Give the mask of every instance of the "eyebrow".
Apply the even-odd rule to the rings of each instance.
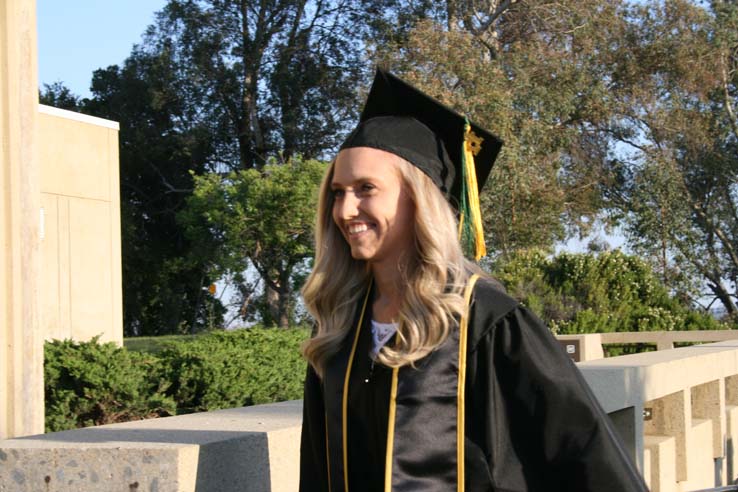
[[[369,177],[364,176],[355,179],[349,184],[360,184],[368,182],[377,183],[379,178],[375,177]],[[348,186],[349,185],[344,185],[337,181],[332,181],[330,186],[333,188],[340,187]]]

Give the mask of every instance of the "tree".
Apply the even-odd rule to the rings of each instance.
[[[223,175],[213,173],[195,178],[195,189],[180,217],[180,221],[192,238],[210,238],[210,241],[197,241],[203,251],[196,256],[208,256],[211,260],[209,274],[218,277],[225,276],[233,279],[241,296],[241,315],[247,319],[256,315],[266,325],[274,324],[284,328],[288,327],[294,319],[296,295],[313,255],[313,226],[319,186],[326,164],[312,160],[304,160],[296,157],[284,164],[268,163],[260,170],[255,169],[236,171]],[[276,299],[264,299],[261,303],[255,295],[255,287],[243,275],[252,266],[262,280],[265,293],[275,293]]]
[[[146,33],[145,48],[150,51],[171,50],[174,63],[182,70],[179,80],[193,85],[193,110],[198,111],[202,121],[210,121],[218,140],[218,149],[224,169],[247,169],[259,167],[271,157],[281,154],[285,160],[297,153],[311,159],[336,146],[347,121],[352,121],[356,110],[356,87],[362,75],[361,41],[362,18],[349,1],[341,0],[326,1],[288,0],[273,2],[255,2],[251,0],[170,0]]]
[[[44,84],[44,88],[43,91],[39,91],[39,103],[61,109],[63,109],[74,111],[79,111],[82,103],[79,97],[73,94],[62,82],[58,81],[51,84]]]
[[[592,130],[594,123],[607,120],[611,110],[605,68],[608,60],[599,55],[623,29],[619,3],[596,0],[572,2],[527,1],[519,2],[462,2],[448,0],[442,9],[430,7],[418,16],[426,19],[409,28],[378,28],[375,50],[379,59],[434,96],[465,113],[473,120],[498,134],[505,144],[482,197],[488,246],[493,255],[508,256],[518,249],[531,247],[550,248],[557,241],[576,231],[586,232],[600,211],[599,173],[607,156],[608,140]],[[399,9],[403,2],[399,0],[392,4]],[[398,41],[386,45],[386,39]]]
[[[610,205],[624,216],[632,244],[639,252],[652,258],[659,267],[663,280],[673,288],[692,292],[697,301],[705,295],[702,287],[707,286],[712,302],[719,301],[730,316],[738,315],[735,301],[738,271],[738,120],[734,109],[738,98],[738,7],[735,3],[718,1],[705,6],[683,1],[637,5],[631,8],[627,34],[616,52],[612,77],[618,115],[600,129],[621,144],[621,151],[611,157],[606,194]]]
[[[222,309],[216,299],[204,303],[203,291],[214,279],[206,275],[208,259],[189,254],[195,245],[188,239],[176,221],[176,214],[183,206],[193,187],[192,173],[203,174],[214,166],[212,155],[215,142],[208,125],[198,120],[183,87],[178,85],[177,74],[169,50],[149,54],[135,48],[122,67],[112,66],[95,72],[92,83],[93,97],[85,102],[83,111],[120,122],[120,162],[124,331],[127,336],[190,332],[204,328],[211,318],[207,304],[213,307],[217,322]]]
[[[293,0],[258,2],[250,0],[170,0],[123,65],[96,71],[93,81],[93,97],[82,111],[120,121],[124,291],[124,324],[127,335],[197,331],[210,322],[211,308],[222,314],[222,304],[204,289],[217,279],[209,254],[197,246],[214,238],[187,236],[176,218],[193,190],[193,177],[208,173],[259,168],[270,159],[287,160],[292,155],[319,156],[334,148],[356,113],[357,83],[363,71],[361,38],[365,24],[353,2]],[[265,277],[269,312],[278,312],[284,290],[269,290],[284,283],[279,277]],[[265,268],[259,274],[278,275],[278,269]]]
[[[171,170],[175,175],[184,178],[169,194],[178,200],[167,215],[173,228],[177,227],[173,219],[191,189],[183,175],[190,169],[200,176],[202,167],[223,173],[233,170],[258,169],[271,158],[286,160],[298,154],[307,158],[318,156],[335,147],[347,123],[355,118],[357,93],[355,89],[362,70],[360,36],[362,32],[362,19],[353,9],[352,2],[292,0],[276,2],[255,2],[251,0],[170,0],[147,31],[136,56],[162,60],[160,75],[163,83],[155,101],[162,106],[163,113],[173,110],[172,133],[184,132],[203,153],[196,155],[201,168],[190,165]],[[280,312],[284,287],[271,291],[284,280],[268,276],[263,279],[271,312]],[[173,266],[178,269],[194,262],[193,279],[197,277],[196,270],[211,262],[205,257],[197,258],[183,251]],[[201,291],[192,282],[194,299],[189,295],[179,298],[193,306],[200,306]],[[276,275],[277,269],[262,269],[260,275]],[[169,177],[164,171],[162,180]]]
[[[429,92],[499,134],[507,142],[482,197],[490,250],[504,257],[521,248],[546,247],[574,232],[585,233],[594,220],[621,221],[627,225],[633,248],[653,259],[669,287],[684,294],[705,283],[713,297],[731,314],[738,312],[735,301],[738,266],[738,210],[736,187],[738,124],[735,107],[738,88],[738,7],[734,2],[718,1],[703,5],[684,1],[628,4],[620,1],[550,2],[546,0],[430,3],[415,2],[415,21],[391,20],[400,11],[409,12],[410,1],[388,0],[389,14],[373,24],[377,57]]]

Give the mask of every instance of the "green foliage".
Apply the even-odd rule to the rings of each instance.
[[[200,0],[196,1],[169,0],[146,32],[143,45],[150,52],[170,51],[176,71],[172,85],[181,87],[181,92],[188,92],[188,107],[203,121],[207,121],[218,143],[213,152],[219,154],[225,167],[233,170],[257,168],[280,154],[286,159],[298,154],[314,158],[337,145],[346,121],[352,121],[358,109],[356,86],[362,78],[363,62],[361,36],[365,20],[354,2],[288,0],[276,2]]]
[[[319,185],[326,168],[326,164],[313,160],[305,160],[295,157],[285,164],[268,163],[261,170],[251,169],[222,175],[213,173],[195,177],[195,189],[179,219],[188,236],[198,243],[199,255],[210,257],[212,268],[208,273],[213,276],[230,276],[240,285],[245,315],[268,325],[289,326],[293,320],[297,279],[303,277],[313,252],[313,227]],[[252,300],[255,288],[247,284],[242,274],[251,266],[255,268],[264,283],[262,302]],[[269,302],[268,292],[276,293],[276,302]]]
[[[165,392],[176,400],[179,413],[211,410],[301,398],[306,364],[300,355],[299,346],[309,335],[308,329],[275,330],[246,329],[229,332],[217,332],[188,341],[173,343],[159,354],[165,367],[164,378],[172,384]]]
[[[175,404],[172,398],[163,394],[168,385],[161,377],[161,363],[157,358],[137,352],[130,352],[112,343],[99,344],[96,338],[89,342],[55,341],[46,343],[44,373],[46,412],[46,431],[50,432],[85,426],[105,424],[175,414]]]
[[[217,324],[221,311],[219,302],[202,290],[217,279],[208,278],[205,271],[209,262],[209,257],[192,254],[196,244],[188,240],[175,220],[193,186],[192,172],[197,175],[212,170],[218,160],[213,154],[218,137],[209,122],[200,120],[191,106],[191,99],[197,91],[193,84],[179,80],[181,74],[171,51],[165,49],[148,51],[138,46],[120,67],[115,65],[95,71],[92,82],[93,97],[83,103],[82,112],[120,122],[120,179],[124,332],[126,336],[157,335],[176,333],[195,333],[204,329],[210,320],[212,307]]]
[[[74,111],[79,111],[82,101],[75,95],[61,82],[55,82],[51,84],[44,84],[43,91],[39,91],[39,103],[53,107]]]
[[[253,328],[248,330],[224,331],[177,339],[169,337],[161,343],[140,344],[134,349],[119,348],[113,343],[99,344],[97,339],[89,342],[55,341],[46,343],[45,354],[46,430],[52,432],[80,427],[177,414],[211,410],[301,398],[306,365],[300,354],[299,346],[309,335],[309,329],[271,330]]]
[[[665,282],[698,298],[710,296],[721,303],[729,315],[738,316],[735,300],[738,275],[738,224],[736,183],[738,178],[738,120],[734,111],[738,100],[738,58],[736,54],[738,23],[738,8],[734,2],[705,2],[676,1],[633,3],[627,11],[630,22],[619,46],[613,50],[613,96],[619,104],[619,115],[606,130],[619,142],[621,151],[609,167],[612,178],[606,191],[609,206],[623,214],[631,246],[656,266]]]
[[[377,57],[407,79],[499,135],[505,144],[481,198],[488,244],[492,256],[506,256],[521,248],[550,248],[574,228],[586,229],[600,208],[598,176],[608,146],[605,138],[588,130],[589,122],[607,118],[609,90],[602,75],[607,63],[600,55],[617,36],[622,22],[616,2],[588,0],[555,2],[515,2],[500,5],[500,10],[490,9],[483,3],[448,1],[446,11],[441,13],[430,7],[397,43],[377,43]],[[393,0],[398,8],[411,2]]]
[[[625,225],[631,246],[657,267],[662,280],[672,289],[687,293],[694,299],[705,298],[705,290],[738,320],[735,300],[738,283],[738,149],[738,55],[738,6],[733,2],[582,0],[507,2],[490,9],[488,3],[447,1],[439,3],[388,0],[372,24],[376,56],[395,71],[500,135],[506,143],[482,197],[488,245],[494,260],[527,248],[551,249],[552,244],[575,231],[586,233],[595,217]]]
[[[43,100],[121,122],[121,188],[125,334],[194,333],[220,321],[221,302],[202,291],[222,273],[235,279],[247,317],[286,327],[294,310],[294,293],[308,267],[301,228],[293,233],[292,209],[281,209],[283,201],[300,200],[270,186],[245,186],[252,204],[215,188],[231,179],[249,181],[252,177],[227,178],[225,172],[261,168],[272,159],[323,158],[331,154],[354,121],[371,62],[382,64],[501,136],[506,143],[481,197],[490,258],[501,261],[521,249],[540,248],[551,252],[553,244],[576,232],[585,233],[596,218],[624,224],[631,246],[653,264],[668,287],[700,300],[706,290],[738,320],[735,298],[738,281],[738,118],[738,6],[733,2],[582,0],[506,2],[415,1],[401,0],[241,2],[169,0],[125,63],[95,72],[90,100],[80,101],[60,85],[46,87]],[[217,172],[221,183],[200,181],[202,196],[192,197],[195,177]],[[244,266],[258,270],[260,287],[243,280]],[[665,315],[645,311],[638,316],[671,326]],[[246,229],[228,215],[233,213],[252,222]],[[295,256],[274,256],[283,246]],[[268,218],[277,224],[276,231],[266,227]],[[221,208],[208,212],[209,199]]]
[[[157,354],[173,342],[180,341],[186,341],[191,340],[201,335],[162,335],[164,336],[148,337],[132,337],[124,338],[123,344],[127,350],[132,351],[151,353]]]
[[[672,296],[653,273],[649,265],[639,258],[616,251],[593,254],[575,254],[563,253],[551,258],[540,250],[518,252],[496,269],[496,275],[514,297],[520,300],[547,322],[554,332],[564,334],[627,331],[643,331],[704,330],[725,329],[723,325],[707,314],[695,311]]]
[[[195,333],[221,321],[223,310],[219,300],[202,291],[218,278],[209,278],[213,260],[207,251],[196,246],[209,238],[187,236],[176,218],[193,190],[193,174],[259,168],[272,158],[287,159],[295,155],[319,157],[335,148],[359,109],[356,88],[365,68],[361,38],[365,19],[351,2],[318,1],[240,2],[168,0],[123,64],[95,70],[92,82],[92,98],[80,102],[61,86],[48,86],[42,95],[46,103],[68,107],[79,104],[82,112],[120,122],[121,226],[122,231],[124,326],[126,336]],[[267,271],[267,281],[280,282]]]

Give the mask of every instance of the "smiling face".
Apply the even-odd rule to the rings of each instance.
[[[335,161],[331,187],[334,198],[332,213],[333,219],[349,245],[352,257],[376,264],[388,262],[399,263],[402,256],[413,248],[414,205],[404,185],[397,166],[398,157],[390,153],[369,147],[356,147],[342,150]]]

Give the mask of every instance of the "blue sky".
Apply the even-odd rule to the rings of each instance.
[[[121,64],[130,53],[133,46],[141,41],[141,37],[147,26],[153,22],[155,13],[164,7],[166,0],[127,0],[123,1],[83,0],[37,0],[39,85],[61,81],[77,96],[90,97],[89,88],[93,70],[115,64]]]

